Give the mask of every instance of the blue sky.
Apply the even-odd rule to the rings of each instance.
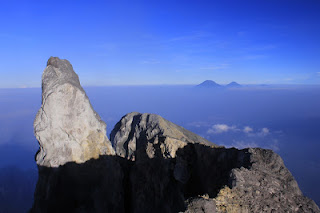
[[[57,56],[68,59],[73,65],[83,85],[90,86],[117,85],[181,84],[197,84],[207,79],[212,79],[221,84],[236,81],[243,84],[320,84],[320,0],[256,0],[176,1],[64,1],[28,1],[2,0],[0,10],[0,64],[0,87],[39,87],[41,83],[41,75],[50,56]]]

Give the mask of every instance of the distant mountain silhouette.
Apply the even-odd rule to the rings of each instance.
[[[241,85],[236,82],[232,82],[228,84],[225,86],[231,88],[241,87],[243,85]]]
[[[223,86],[219,84],[214,81],[210,80],[205,80],[205,81],[198,85],[196,86],[199,88],[224,88],[222,87],[231,88],[238,88],[243,86],[239,84],[236,82],[234,82],[234,81],[224,86]]]
[[[222,86],[211,80],[205,80],[205,81],[198,85],[197,86],[197,87],[206,88],[221,88]]]

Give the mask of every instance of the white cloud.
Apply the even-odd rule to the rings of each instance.
[[[273,140],[263,141],[255,141],[237,140],[233,140],[232,144],[230,145],[226,145],[226,147],[234,147],[239,149],[250,148],[254,148],[259,147],[267,149],[271,149],[274,151],[278,151],[280,150],[279,145],[279,141],[276,139],[271,139]]]
[[[253,132],[253,128],[249,127],[250,126],[245,126],[243,130],[244,133],[249,133]]]
[[[142,64],[159,64],[160,62],[160,61],[153,59],[149,59],[151,60],[146,60],[139,62]]]
[[[257,143],[253,142],[239,141],[233,141],[232,145],[231,146],[239,149],[250,148],[252,148],[259,147]]]
[[[216,144],[222,145],[226,147],[235,147],[239,149],[260,147],[262,148],[271,149],[276,152],[280,151],[279,142],[279,136],[283,135],[282,131],[272,131],[266,127],[261,128],[250,126],[241,126],[222,124],[215,124],[210,127],[207,131],[206,138],[210,140],[210,137],[214,138]],[[228,134],[222,134],[226,132]]]
[[[270,130],[267,128],[266,127],[262,128],[260,131],[253,133],[255,132],[252,132],[248,133],[248,136],[253,137],[264,137],[270,134]]]
[[[279,141],[277,139],[273,139],[271,143],[270,145],[269,143],[269,146],[265,147],[271,149],[274,151],[279,151],[280,150],[279,145]]]
[[[207,127],[211,125],[207,122],[197,121],[196,122],[192,122],[187,124],[189,126],[200,128],[201,127]]]
[[[266,127],[262,128],[258,131],[254,131],[254,128],[249,126],[239,127],[239,128],[235,125],[220,124],[216,124],[212,126],[207,130],[207,134],[217,134],[229,132],[236,132],[241,133],[239,132],[245,133],[245,136],[250,137],[263,137],[267,136],[271,134],[270,130]],[[204,123],[196,122],[192,123],[187,124],[189,125],[199,127],[205,126]]]
[[[217,134],[224,133],[230,131],[235,131],[237,130],[236,126],[232,125],[234,126],[229,126],[225,124],[217,124],[213,125],[210,129],[208,129],[207,133],[210,134]]]
[[[262,136],[268,135],[270,132],[271,131],[267,128],[262,128],[261,133]]]

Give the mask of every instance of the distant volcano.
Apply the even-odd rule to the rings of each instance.
[[[210,80],[205,80],[205,81],[198,85],[197,86],[197,87],[202,88],[224,88],[222,87],[231,88],[238,88],[243,86],[241,85],[236,82],[234,82],[234,81],[224,86],[223,86],[219,84],[214,81]]]
[[[237,87],[241,87],[243,85],[241,85],[236,82],[232,82],[228,84],[227,83],[226,87],[233,88]]]
[[[201,83],[202,84],[197,85],[197,87],[206,88],[221,88],[222,86],[211,80],[207,80]]]

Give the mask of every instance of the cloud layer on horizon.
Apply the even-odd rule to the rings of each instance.
[[[260,147],[274,150],[275,151],[280,151],[279,144],[279,139],[278,139],[280,131],[271,131],[270,128],[264,127],[255,127],[247,125],[243,126],[232,124],[219,123],[217,124],[209,125],[209,129],[207,124],[201,127],[206,128],[207,127],[206,133],[205,137],[210,140],[211,140],[215,143],[229,147],[235,147],[241,149],[251,147]],[[196,127],[200,127],[199,122]]]

